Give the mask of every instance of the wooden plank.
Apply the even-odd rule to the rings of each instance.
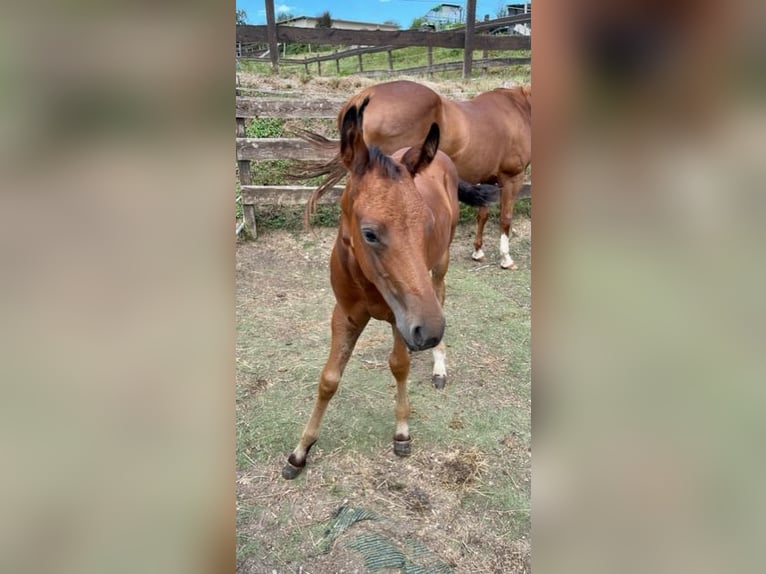
[[[238,161],[256,161],[288,159],[293,160],[328,160],[335,156],[340,149],[339,145],[335,151],[318,149],[302,139],[294,138],[236,138],[236,156]]]
[[[243,204],[243,219],[244,227],[254,240],[257,236],[257,230],[255,218],[255,210],[253,205],[249,204]]]
[[[417,74],[458,70],[462,69],[464,62],[450,62],[410,68],[399,69],[395,70],[397,74]],[[473,62],[474,66],[493,67],[513,65],[529,65],[531,60],[528,58],[492,58],[490,59],[480,59]],[[368,70],[361,75],[368,76],[378,76],[391,74],[388,70]]]
[[[463,48],[465,43],[465,31],[453,31],[431,32],[415,30],[382,31],[378,30],[353,30],[317,28],[301,28],[277,25],[278,42],[307,43],[326,45],[347,45],[380,46],[389,45],[397,47],[420,46],[428,46],[452,48]],[[502,35],[495,36],[478,34],[474,39],[474,49],[505,50],[527,50],[531,48],[531,39],[526,36]],[[236,41],[243,43],[267,43],[267,26],[239,25],[236,28]]]
[[[531,23],[531,12],[525,14],[521,14],[480,22],[475,24],[475,32],[493,30],[522,23]],[[465,27],[457,27],[452,30],[463,30]]]
[[[363,54],[377,53],[380,52],[389,51],[395,47],[391,46],[369,46],[367,47],[359,47],[341,51],[337,51],[332,54],[311,57],[305,59],[308,63],[312,63],[320,61],[336,61],[341,58],[356,56]],[[302,63],[304,60],[297,59],[289,60],[291,62],[298,62]],[[282,62],[288,62],[287,60],[283,59]]]
[[[330,118],[335,119],[342,104],[343,100],[319,99],[273,99],[242,97],[236,97],[236,117],[269,117],[292,118]]]
[[[242,186],[242,199],[243,205],[269,205],[286,206],[305,205],[313,192],[314,188],[302,186]],[[339,200],[344,188],[343,186],[334,186],[318,202],[324,204],[335,203]],[[531,198],[531,184],[525,183],[516,200]]]
[[[241,117],[235,118],[236,126],[236,137],[240,138],[245,136],[245,119]]]
[[[269,205],[286,206],[305,205],[308,201],[315,188],[301,186],[242,186],[242,199],[243,205]],[[343,186],[335,186],[329,190],[320,198],[319,203],[335,203],[339,200],[344,188]]]

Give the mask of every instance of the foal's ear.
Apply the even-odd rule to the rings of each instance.
[[[411,147],[403,156],[401,162],[413,176],[430,164],[435,156],[438,149],[440,134],[438,123],[433,123],[421,147]]]
[[[350,106],[344,115],[341,124],[341,160],[347,169],[359,175],[366,171],[369,161],[369,151],[363,139],[362,124],[362,113],[368,101],[366,98],[359,110],[354,105]]]

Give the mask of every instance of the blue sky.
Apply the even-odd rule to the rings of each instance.
[[[399,22],[402,28],[408,28],[414,18],[422,16],[431,8],[441,3],[439,0],[275,0],[275,13],[285,12],[298,16],[317,16],[328,10],[333,18],[381,23],[388,20]],[[236,0],[236,8],[246,10],[248,24],[265,24],[264,0]],[[476,20],[482,20],[485,14],[489,14],[493,19],[499,10],[508,2],[501,0],[477,0]],[[446,3],[465,5],[465,0],[446,0]]]

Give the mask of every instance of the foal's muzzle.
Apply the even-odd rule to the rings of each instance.
[[[432,348],[439,344],[444,334],[445,326],[445,321],[442,316],[437,320],[415,322],[407,327],[407,333],[400,331],[410,351],[420,351]]]

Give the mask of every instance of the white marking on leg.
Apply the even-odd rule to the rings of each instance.
[[[397,422],[396,427],[395,436],[402,436],[409,437],[408,424],[407,422]]]
[[[509,253],[509,238],[506,234],[502,234],[500,240],[501,267],[506,269],[514,267],[514,262]]]
[[[445,378],[447,374],[446,367],[446,353],[443,342],[433,348],[433,361],[434,359],[433,374],[435,376],[445,376]]]
[[[479,249],[474,251],[471,258],[477,261],[481,261],[485,256],[485,255],[482,249]]]

